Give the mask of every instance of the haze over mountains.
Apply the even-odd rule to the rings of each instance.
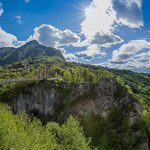
[[[39,61],[50,58],[51,56],[51,59],[55,57],[56,60],[56,58],[60,60],[65,61],[65,60],[61,52],[58,50],[54,48],[48,47],[41,45],[35,40],[33,40],[18,48],[8,47],[0,48],[0,65],[4,65],[11,64],[15,62],[26,61]]]

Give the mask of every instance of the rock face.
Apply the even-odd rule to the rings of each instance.
[[[100,116],[104,121],[109,122],[106,129],[111,131],[109,132],[116,132],[117,136],[121,136],[122,132],[124,132],[122,128],[121,124],[124,120],[125,117],[132,131],[132,136],[138,139],[138,141],[134,147],[135,150],[148,150],[148,142],[146,134],[144,128],[139,126],[142,126],[143,122],[142,113],[142,108],[138,101],[130,94],[128,92],[126,88],[117,83],[114,78],[104,78],[99,81],[98,84],[73,84],[67,85],[67,83],[60,82],[56,85],[53,81],[43,81],[36,84],[30,87],[26,86],[23,90],[21,90],[14,102],[18,111],[23,110],[28,113],[34,110],[38,110],[39,112],[44,114],[53,116],[57,120],[64,120],[71,114],[80,118],[84,121],[90,120],[90,116]],[[114,116],[118,119],[120,115],[120,123],[117,122],[117,124],[114,128],[114,123],[112,119],[109,119],[112,113],[112,109],[114,113],[115,111],[119,112],[119,116]],[[140,121],[140,125],[139,124]]]

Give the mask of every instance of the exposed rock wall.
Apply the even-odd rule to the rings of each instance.
[[[136,124],[137,120],[142,120],[142,108],[138,101],[130,94],[128,92],[126,88],[117,83],[114,78],[104,78],[97,83],[99,84],[90,85],[92,84],[73,84],[67,85],[67,83],[58,83],[57,87],[53,81],[44,81],[37,83],[31,87],[26,87],[19,93],[17,97],[14,101],[17,109],[17,111],[23,110],[28,113],[35,109],[44,114],[53,116],[58,119],[58,118],[64,120],[71,114],[75,116],[82,116],[83,120],[90,114],[93,114],[97,116],[101,116],[106,121],[109,116],[109,112],[110,114],[111,109],[115,109],[120,110],[122,116],[128,118],[131,128]],[[134,130],[134,135],[139,139],[141,139],[135,147],[135,149],[142,150],[148,150],[148,142],[146,134],[144,128]],[[116,133],[120,128],[121,127],[116,127]]]

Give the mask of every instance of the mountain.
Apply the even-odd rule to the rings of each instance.
[[[28,61],[32,61],[37,62],[35,61],[50,60],[56,60],[56,59],[60,61],[65,61],[65,60],[61,52],[58,50],[54,48],[44,46],[39,44],[37,41],[33,40],[18,48],[8,47],[0,48],[0,65],[4,65],[11,64],[15,62]]]

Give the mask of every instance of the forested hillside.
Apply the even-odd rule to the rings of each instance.
[[[0,79],[32,78],[39,78],[39,72],[43,73],[45,70],[47,78],[55,78],[56,87],[58,82],[62,80],[68,84],[68,88],[72,82],[78,83],[79,82],[87,82],[91,84],[96,84],[100,79],[105,78],[116,78],[119,84],[126,87],[133,96],[139,100],[143,107],[143,112],[146,130],[149,137],[150,137],[150,81],[150,74],[142,73],[138,73],[126,70],[110,69],[92,65],[88,65],[71,62],[66,62],[60,52],[54,50],[52,53],[49,48],[45,49],[40,49],[34,53],[34,46],[39,44],[34,41],[34,42],[26,44],[26,48],[23,47],[17,50],[15,49],[7,49],[5,54],[1,48],[0,55],[1,62],[0,71]],[[28,147],[32,145],[32,149],[36,149],[39,145],[36,143],[43,143],[40,145],[46,148],[44,149],[49,149],[49,145],[51,150],[57,148],[64,149],[83,149],[93,149],[89,145],[89,141],[85,137],[82,128],[79,127],[79,122],[72,117],[69,117],[68,121],[61,126],[53,122],[49,123],[44,127],[39,120],[28,117],[23,113],[20,117],[11,113],[6,105],[0,104],[0,137],[1,149],[28,149]],[[35,82],[24,82],[0,84],[0,102],[10,104],[12,99],[25,87],[34,85],[37,81]],[[107,147],[108,140],[104,134],[101,144],[95,143],[93,141],[100,142],[94,139],[93,139],[91,145],[99,145],[99,150],[103,145],[103,149],[109,150],[113,150],[112,146],[113,142],[118,144],[120,139],[116,139],[108,146]],[[119,116],[118,111],[112,113],[113,120],[117,122],[116,125],[118,124],[119,119],[115,119]],[[29,139],[35,138],[33,137],[37,137],[35,142],[30,143]],[[131,149],[135,142],[137,142],[132,139],[133,141],[125,146],[131,145]],[[29,48],[33,48],[33,53],[30,52]],[[128,137],[130,133],[126,130],[125,131]],[[126,126],[123,126],[127,129],[131,129]],[[79,143],[81,148],[77,148]],[[98,118],[92,118],[94,119],[98,120]],[[70,135],[71,130],[73,134]],[[92,131],[96,133],[93,129]],[[17,61],[13,61],[17,59]],[[43,78],[43,74],[41,77]],[[37,116],[41,119],[41,117]],[[94,133],[90,133],[91,135]],[[50,139],[47,137],[51,137]],[[51,143],[50,145],[47,143]]]

